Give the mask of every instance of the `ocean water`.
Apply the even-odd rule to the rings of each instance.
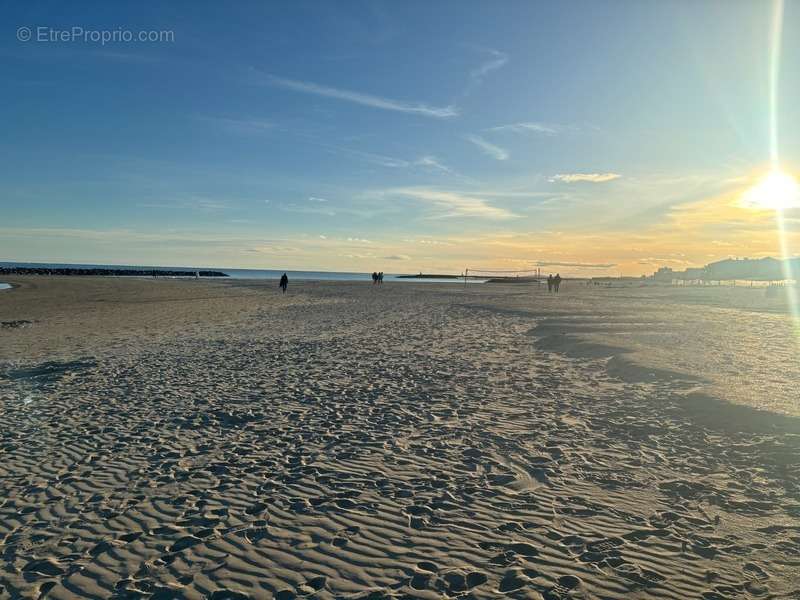
[[[324,281],[371,281],[371,273],[316,271],[283,270],[269,269],[235,269],[211,267],[201,267],[136,265],[73,264],[57,263],[0,262],[0,267],[62,268],[104,268],[125,270],[126,269],[184,270],[188,273],[192,273],[197,270],[210,270],[224,272],[232,279],[279,279],[284,272],[291,280]],[[463,285],[463,279],[409,279],[397,277],[399,274],[390,274],[386,273],[383,281],[389,281],[427,283],[458,283]],[[483,283],[483,280],[468,280],[469,283]]]
[[[0,282],[0,290],[8,289],[12,289],[11,288],[10,284]]]

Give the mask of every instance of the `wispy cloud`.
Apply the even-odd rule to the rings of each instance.
[[[190,199],[168,202],[140,203],[136,205],[141,208],[167,209],[176,210],[189,210],[205,212],[214,212],[226,210],[232,208],[229,204],[212,199],[202,198],[192,198]]]
[[[263,254],[272,254],[280,256],[283,255],[289,255],[298,252],[300,248],[292,246],[284,246],[274,245],[270,243],[246,249],[249,252]]]
[[[331,217],[336,216],[336,212],[327,208],[302,205],[295,203],[286,203],[279,206],[280,209],[286,212],[323,215]]]
[[[582,173],[560,174],[555,175],[549,180],[552,182],[562,182],[569,183],[582,182],[601,183],[619,179],[622,175],[615,173],[608,172],[606,173]]]
[[[408,188],[396,188],[383,192],[389,195],[397,195],[432,204],[438,208],[439,212],[434,218],[463,217],[476,217],[497,220],[513,218],[518,216],[508,210],[490,205],[484,199],[463,193],[420,187],[410,187]]]
[[[424,239],[414,239],[406,238],[402,240],[405,243],[417,243],[425,245],[442,246],[450,246],[454,244],[444,241]]]
[[[457,116],[459,112],[455,106],[435,107],[420,103],[410,103],[402,101],[359,92],[331,87],[309,82],[282,78],[267,74],[263,76],[263,81],[270,85],[303,93],[332,98],[374,108],[400,112],[435,118],[448,118]]]
[[[329,149],[349,155],[355,158],[363,160],[370,163],[389,168],[408,168],[412,163],[407,160],[383,155],[344,148],[336,146],[326,145]]]
[[[307,200],[311,202],[324,203],[328,202],[328,200],[327,199],[313,196],[310,196]]]
[[[357,254],[349,253],[345,254],[338,255],[342,258],[345,258],[351,260],[358,260],[371,259],[375,258],[375,255],[371,253],[361,253]]]
[[[156,247],[160,244],[172,246],[181,245],[195,245],[199,247],[214,246],[237,246],[241,244],[259,245],[264,244],[273,244],[275,240],[265,240],[261,238],[253,238],[243,237],[239,234],[223,233],[213,233],[204,231],[178,230],[154,231],[140,231],[128,229],[82,229],[60,228],[0,228],[0,238],[11,237],[47,239],[71,239],[95,242],[106,242],[110,245],[121,242],[144,245],[148,247]],[[282,243],[288,240],[276,240]]]
[[[252,134],[260,134],[268,131],[274,129],[275,125],[271,122],[263,119],[253,118],[240,119],[240,118],[215,117],[209,116],[199,116],[197,119],[214,125],[230,133],[243,134],[251,135]]]
[[[361,151],[325,143],[313,142],[317,145],[327,149],[332,152],[341,153],[366,162],[388,168],[398,169],[402,169],[418,167],[430,170],[434,170],[453,175],[459,175],[456,171],[444,164],[441,160],[434,156],[430,155],[424,155],[414,160],[410,160],[374,153]]]
[[[441,171],[445,173],[452,174],[455,172],[441,162],[434,156],[424,156],[417,159],[414,163],[415,165],[432,169]]]
[[[547,135],[554,135],[558,133],[561,128],[555,125],[548,124],[537,122],[520,122],[488,128],[487,131],[521,133],[531,133]]]
[[[509,58],[507,54],[493,49],[487,49],[484,51],[490,55],[489,59],[483,62],[481,65],[470,72],[470,81],[473,86],[478,85],[483,81],[484,77],[492,71],[502,68],[507,63]]]
[[[606,269],[616,267],[617,263],[594,263],[572,262],[553,262],[539,261],[533,264],[536,266],[543,267],[577,267],[591,269]]]
[[[488,155],[497,160],[507,160],[509,157],[509,153],[504,149],[496,145],[489,142],[477,135],[469,135],[464,138],[477,146]]]
[[[400,261],[404,261],[411,260],[411,257],[407,255],[401,254],[395,254],[397,255],[392,255],[381,257],[386,260]]]

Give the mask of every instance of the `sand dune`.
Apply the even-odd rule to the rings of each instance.
[[[620,355],[614,344],[586,333],[585,308],[606,292],[575,289],[560,299],[521,286],[459,286],[428,284],[291,284],[288,296],[276,294],[275,283],[138,281],[16,278],[21,287],[0,296],[0,321],[29,321],[29,325],[0,329],[0,598],[566,598],[800,598],[800,427],[797,419],[750,411],[738,418],[714,421],[730,407],[689,394],[705,376],[666,366],[652,377],[623,377],[608,368],[608,355]],[[758,429],[745,426],[753,413],[761,420]]]

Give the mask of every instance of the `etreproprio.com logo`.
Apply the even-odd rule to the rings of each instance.
[[[140,30],[136,31],[122,28],[110,29],[87,29],[78,25],[67,29],[62,29],[45,26],[28,27],[23,25],[17,29],[16,34],[18,41],[23,42],[50,43],[96,43],[102,45],[116,43],[171,43],[175,41],[174,30]]]

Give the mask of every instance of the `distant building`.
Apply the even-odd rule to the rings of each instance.
[[[682,279],[691,281],[702,280],[706,278],[706,270],[705,266],[700,268],[687,268],[683,273]]]
[[[671,282],[675,278],[675,274],[672,268],[668,267],[661,267],[654,273],[653,278],[658,281],[662,281]]]
[[[735,280],[758,281],[777,281],[789,278],[796,279],[800,277],[800,258],[781,260],[769,257],[758,259],[751,259],[747,258],[737,259],[731,258],[711,263],[701,268],[689,268],[684,271],[674,271],[668,267],[661,267],[653,275],[653,280],[665,282],[676,279],[692,281],[728,281]],[[792,273],[792,277],[787,277],[787,272]]]
[[[715,280],[778,280],[783,279],[783,262],[772,258],[754,259],[743,258],[745,259],[727,259],[710,264],[706,267],[708,279]]]

